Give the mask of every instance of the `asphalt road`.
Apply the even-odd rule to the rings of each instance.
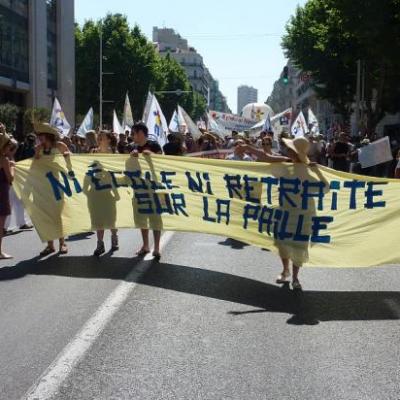
[[[0,263],[0,400],[22,399],[55,360],[122,282],[138,281],[129,291],[125,300],[113,312],[112,317],[97,334],[90,338],[90,346],[57,387],[51,398],[63,400],[166,399],[242,400],[277,399],[347,399],[400,400],[400,266],[371,269],[303,269],[301,276],[305,292],[299,294],[273,283],[280,269],[278,258],[267,251],[231,243],[224,238],[193,234],[174,234],[166,246],[160,263],[138,260],[132,256],[140,243],[138,231],[121,231],[121,251],[97,259],[90,256],[95,246],[95,235],[85,235],[69,241],[70,254],[39,261],[36,257],[42,246],[34,232],[24,232],[5,238],[5,250],[17,256],[13,261]],[[140,277],[131,273],[137,269],[146,272]]]

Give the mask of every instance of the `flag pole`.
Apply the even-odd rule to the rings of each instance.
[[[99,102],[100,100],[99,109],[99,116],[100,130],[102,129],[103,123],[103,50],[102,29],[102,20],[100,20],[100,49],[100,73],[99,92],[100,90],[99,97]]]

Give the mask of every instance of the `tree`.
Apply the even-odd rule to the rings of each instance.
[[[19,111],[19,108],[13,104],[7,103],[5,104],[0,105],[0,122],[1,122],[5,125],[8,132],[14,131],[17,120]]]
[[[341,114],[348,116],[351,112],[350,106],[354,99],[356,87],[357,60],[366,60],[366,110],[370,124],[370,128],[374,128],[385,112],[399,108],[400,100],[399,80],[400,76],[400,42],[398,38],[400,34],[400,0],[352,0],[309,0],[304,7],[298,7],[295,14],[288,23],[282,45],[288,57],[301,69],[312,73],[317,93],[332,103]]]
[[[149,42],[137,26],[130,28],[126,17],[119,14],[109,14],[101,21],[88,21],[81,27],[76,25],[76,72],[77,114],[85,114],[90,106],[94,107],[95,114],[99,112],[99,79],[100,31],[102,27],[103,39],[103,71],[113,75],[105,75],[103,79],[103,98],[114,103],[104,103],[104,121],[111,124],[113,107],[121,115],[126,92],[128,89],[134,118],[139,120],[142,115],[148,91],[180,90],[185,91],[192,90],[184,70],[176,61],[169,57],[163,58],[156,52],[153,44]],[[169,119],[178,102],[191,114],[195,103],[193,95],[184,94],[181,96],[170,95],[158,95],[162,109]]]
[[[180,94],[168,93],[157,95],[162,109],[167,119],[170,120],[178,104],[182,106],[186,110],[191,114],[193,107],[193,96],[192,89],[185,72],[179,63],[168,55],[164,58],[160,58],[158,62],[159,67],[158,71],[159,73],[158,80],[156,84],[156,91],[175,91],[180,90],[183,92],[192,92],[190,93],[184,93]]]

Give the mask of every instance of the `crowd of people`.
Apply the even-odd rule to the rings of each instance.
[[[272,131],[265,131],[253,136],[233,131],[231,135],[225,137],[203,130],[200,137],[194,138],[190,133],[182,134],[172,133],[168,134],[168,142],[162,148],[157,142],[149,140],[147,126],[140,122],[122,134],[117,134],[107,130],[89,131],[84,138],[76,135],[61,138],[57,130],[46,123],[34,123],[34,132],[27,134],[23,142],[18,143],[12,136],[7,134],[4,125],[0,124],[0,259],[8,259],[13,257],[2,251],[2,238],[9,233],[10,223],[10,216],[13,212],[19,230],[32,229],[32,225],[26,220],[23,207],[12,188],[15,166],[15,162],[31,158],[38,159],[45,155],[62,154],[69,161],[71,154],[93,153],[108,154],[128,154],[135,158],[139,153],[150,154],[162,154],[175,156],[198,155],[215,151],[221,152],[227,160],[246,161],[258,161],[271,163],[280,162],[293,162],[315,167],[319,164],[328,166],[336,170],[371,175],[377,171],[362,169],[358,161],[359,148],[370,143],[368,138],[357,139],[352,142],[349,136],[341,131],[330,140],[326,140],[324,136],[311,134],[307,137],[292,138],[287,134],[281,134],[277,141]],[[292,285],[294,289],[301,289],[298,274],[301,267],[308,259],[308,250],[276,241],[284,269],[277,279],[277,283],[286,283],[291,275],[289,268],[290,260],[293,265]],[[136,254],[142,257],[150,253],[149,229],[141,229],[143,242]],[[104,240],[105,231],[100,229],[97,233],[97,245],[93,254],[100,257],[106,250]],[[154,242],[153,257],[160,260],[160,244],[161,230],[153,229]],[[119,249],[118,233],[117,229],[111,229],[111,252]],[[44,257],[56,252],[54,241],[49,241],[40,255]],[[68,249],[65,238],[59,238],[59,254],[68,254]]]

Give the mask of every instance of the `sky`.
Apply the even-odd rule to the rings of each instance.
[[[272,90],[274,82],[278,79],[286,62],[281,45],[281,38],[285,31],[285,26],[298,5],[304,5],[307,0],[253,0],[249,2],[228,0],[202,0],[198,1],[188,0],[157,0],[147,1],[125,0],[75,0],[75,11],[76,21],[81,24],[88,19],[98,19],[104,17],[108,12],[126,14],[131,25],[138,24],[145,35],[151,40],[153,26],[172,28],[189,41],[189,45],[195,48],[202,56],[213,77],[219,81],[221,91],[227,97],[229,105],[233,112],[237,112],[237,87],[243,84],[257,88],[260,103],[266,101]]]

